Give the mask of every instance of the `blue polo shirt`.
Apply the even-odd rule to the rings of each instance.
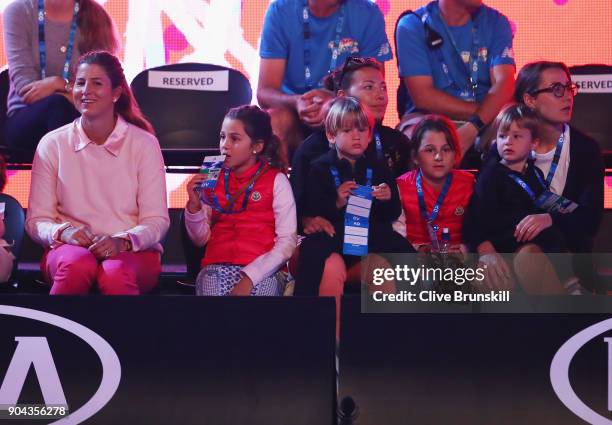
[[[285,94],[302,94],[307,91],[306,86],[304,54],[304,23],[303,16],[304,0],[276,0],[268,7],[263,26],[260,49],[260,57],[264,59],[285,59],[287,63],[281,89]],[[347,56],[372,57],[380,61],[392,60],[392,53],[385,30],[384,18],[377,5],[368,0],[345,0],[344,22],[340,38],[337,67],[342,66]],[[322,81],[330,70],[338,20],[341,14],[342,5],[330,16],[323,18],[316,17],[310,13],[309,24],[310,34],[310,58],[311,80],[314,88],[321,87]]]
[[[427,46],[425,30],[422,20],[413,14],[405,15],[398,24],[396,35],[398,50],[399,77],[428,76],[433,78],[434,87],[458,98],[482,102],[492,85],[490,75],[491,68],[500,65],[515,65],[512,46],[513,36],[508,19],[495,9],[482,5],[474,14],[469,22],[463,26],[449,27],[442,19],[437,0],[415,11],[420,16],[426,16],[426,21],[430,28],[439,33],[444,41],[439,49],[442,57]],[[478,69],[476,90],[474,99],[470,79],[474,53],[476,51]],[[414,111],[414,105],[409,97],[405,111]],[[443,62],[448,67],[448,77],[443,69]]]

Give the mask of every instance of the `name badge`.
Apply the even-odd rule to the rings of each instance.
[[[372,191],[371,187],[361,185],[353,190],[353,194],[349,197],[345,215],[343,254],[347,255],[362,256],[367,255],[368,251],[369,217],[372,204]]]
[[[225,155],[220,155],[216,156],[207,156],[205,157],[201,168],[199,173],[205,175],[205,180],[201,184],[199,188],[200,190],[205,189],[211,189],[211,190],[215,188],[222,168],[223,163],[225,160]]]
[[[536,199],[535,203],[537,207],[548,212],[552,212],[569,213],[574,211],[578,206],[576,203],[562,196],[556,194],[548,190],[546,190]]]

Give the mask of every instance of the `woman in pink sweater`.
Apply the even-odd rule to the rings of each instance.
[[[162,250],[160,241],[169,227],[163,158],[151,126],[141,115],[127,83],[118,59],[108,52],[96,51],[79,58],[73,94],[75,106],[83,116],[71,123],[45,135],[39,145],[34,158],[26,230],[31,237],[46,248],[40,268],[51,286],[51,294],[87,294],[95,281],[102,294],[140,294],[148,291],[156,285],[161,268],[160,257]]]

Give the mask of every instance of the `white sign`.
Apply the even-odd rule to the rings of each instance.
[[[594,75],[572,75],[572,81],[577,84],[579,93],[612,93],[612,74],[598,74]]]
[[[148,71],[148,86],[154,88],[204,91],[212,91],[221,92],[229,90],[229,70],[213,71],[188,71],[184,72],[174,71],[152,71]]]

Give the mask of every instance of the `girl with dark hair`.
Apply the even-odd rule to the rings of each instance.
[[[397,179],[406,222],[406,236],[416,249],[423,246],[437,248],[444,228],[449,230],[452,249],[468,251],[462,247],[462,227],[464,216],[474,185],[474,177],[470,172],[453,169],[461,162],[461,151],[455,127],[451,121],[442,116],[426,115],[414,128],[411,148],[412,158],[418,169],[408,172]]]
[[[372,140],[365,153],[368,157],[378,157],[384,160],[397,178],[409,169],[409,141],[403,134],[396,130],[382,125],[388,102],[388,96],[383,64],[372,58],[349,57],[342,66],[326,77],[325,82],[325,87],[337,96],[349,96],[357,98],[376,122],[371,135]],[[305,189],[311,162],[330,150],[330,144],[324,129],[315,132],[302,143],[293,156],[291,175],[291,182],[298,207],[298,214],[301,214],[301,205],[304,199]],[[306,234],[326,229],[331,230],[331,224],[318,217],[305,217],[299,216],[299,221]]]
[[[117,58],[106,52],[93,52],[79,59],[73,94],[74,104],[82,117],[45,135],[39,144],[34,158],[26,229],[31,238],[46,248],[41,265],[44,276],[51,285],[51,294],[87,294],[95,281],[101,294],[139,294],[149,291],[156,285],[161,268],[161,241],[169,226],[165,184],[165,172],[160,147],[147,122],[139,114]]]
[[[71,83],[74,79],[74,67],[80,55],[95,49],[101,49],[116,53],[120,50],[118,33],[111,18],[95,0],[17,0],[9,4],[3,14],[4,40],[10,78],[6,132],[7,145],[17,151],[33,151],[44,134],[74,120],[79,115],[72,102]]]
[[[196,174],[188,181],[187,190],[189,198],[185,211],[185,220],[188,236],[198,246],[207,246],[201,269],[196,281],[196,294],[201,295],[281,295],[285,288],[286,274],[281,270],[291,256],[297,244],[295,203],[289,182],[285,174],[286,162],[279,155],[280,140],[273,134],[269,114],[256,106],[247,105],[229,110],[223,122],[220,137],[220,149],[225,158],[222,171],[212,193],[200,193],[199,187],[206,178],[205,174]]]

